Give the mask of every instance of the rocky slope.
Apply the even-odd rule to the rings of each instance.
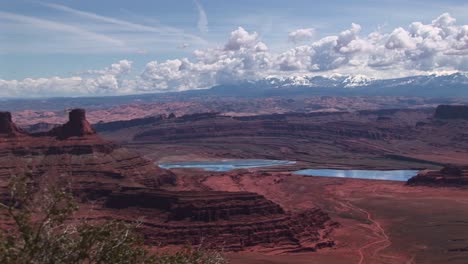
[[[296,213],[285,212],[280,206],[255,193],[243,192],[185,191],[166,191],[150,189],[128,188],[111,194],[105,205],[107,209],[113,209],[110,213],[114,218],[130,221],[129,216],[138,215],[141,219],[141,229],[149,243],[167,245],[196,244],[236,251],[255,246],[259,246],[285,252],[309,250],[314,251],[320,248],[333,246],[334,242],[329,238],[329,234],[337,225],[328,215],[318,208],[312,208]]]

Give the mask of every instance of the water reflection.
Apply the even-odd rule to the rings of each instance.
[[[228,171],[236,169],[245,169],[263,167],[273,166],[286,165],[294,164],[294,161],[281,160],[269,160],[251,159],[243,160],[227,160],[209,161],[183,162],[165,163],[159,164],[159,167],[166,169],[179,168],[195,168],[202,169],[208,171],[215,171],[219,172]]]
[[[389,170],[385,171],[379,170],[346,170],[324,169],[307,169],[305,170],[296,171],[295,174],[311,176],[337,177],[346,178],[367,179],[380,180],[406,181],[413,176],[417,175],[418,170]]]

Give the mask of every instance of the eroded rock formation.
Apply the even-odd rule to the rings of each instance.
[[[328,215],[318,208],[314,208],[298,213],[292,213],[286,212],[278,205],[258,194],[246,192],[226,192],[204,191],[193,192],[183,191],[166,191],[150,189],[128,188],[111,194],[108,199],[105,206],[118,213],[113,217],[124,220],[132,220],[127,217],[137,214],[141,217],[141,229],[149,243],[160,243],[164,245],[197,244],[203,243],[207,246],[214,247],[221,247],[225,250],[240,250],[253,246],[259,245],[286,251],[298,251],[309,250],[314,251],[320,248],[333,246],[334,242],[327,236],[337,224],[330,219]]]
[[[3,136],[3,137],[8,136],[17,136],[23,134],[23,132],[13,123],[11,113],[9,112],[0,112],[0,137]]]
[[[145,131],[136,134],[133,139],[136,141],[170,141],[200,139],[220,137],[278,137],[301,138],[323,137],[325,135],[332,137],[360,138],[373,140],[392,139],[398,139],[404,137],[407,133],[404,129],[388,127],[378,128],[369,127],[362,123],[358,122],[327,122],[326,126],[321,122],[310,122],[311,119],[321,115],[315,114],[295,114],[273,115],[246,117],[231,117],[211,115],[202,115],[194,117],[182,117],[174,121],[156,125]],[[320,114],[323,115],[322,119],[327,119],[326,114]],[[334,112],[333,115],[339,115]]]
[[[468,185],[468,167],[448,165],[440,170],[426,170],[421,172],[417,175],[409,179],[407,183],[409,185],[427,185],[436,187],[441,186],[464,186]]]
[[[79,109],[71,111],[69,115],[70,119],[65,125],[56,128],[49,132],[33,134],[22,133],[11,121],[9,113],[2,115],[2,130],[4,137],[0,137],[0,190],[6,188],[10,177],[17,174],[31,173],[36,179],[49,178],[61,178],[70,183],[77,194],[94,198],[108,194],[121,186],[144,186],[156,188],[164,184],[174,184],[175,180],[173,173],[154,166],[152,162],[143,158],[135,153],[103,139],[96,135],[85,118],[84,110]],[[21,135],[21,137],[11,137],[11,135]]]
[[[64,139],[72,137],[80,137],[97,134],[86,119],[86,114],[84,109],[74,109],[69,112],[69,121],[65,124],[61,126],[55,128],[51,130],[50,135],[55,136],[61,139]]]

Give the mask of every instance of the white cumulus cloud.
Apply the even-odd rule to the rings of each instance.
[[[109,95],[125,93],[135,91],[133,86],[129,91],[128,86],[121,85],[127,81],[123,79],[125,75],[131,71],[132,62],[127,60],[122,60],[101,70],[90,70],[85,72],[83,76],[63,77],[56,76],[47,78],[28,78],[21,80],[4,80],[0,79],[0,97],[30,97],[55,96],[99,95]]]
[[[257,43],[258,38],[258,34],[255,32],[250,33],[245,30],[244,28],[240,27],[238,29],[232,32],[228,41],[225,46],[225,50],[229,50],[233,51],[238,50],[242,48],[247,48],[251,47]]]
[[[132,62],[124,59],[101,70],[91,70],[79,76],[69,77],[58,77],[17,80],[0,80],[0,96],[87,95],[118,94],[149,92],[178,91],[211,87],[220,84],[227,84],[242,81],[260,79],[270,75],[281,76],[301,75],[362,74],[374,78],[388,78],[447,71],[468,71],[468,25],[458,25],[455,18],[446,12],[428,23],[416,22],[391,30],[386,33],[378,31],[363,35],[360,25],[352,23],[350,27],[335,35],[331,35],[281,52],[272,52],[258,33],[240,27],[231,32],[225,43],[216,48],[194,50],[192,58],[181,58],[162,61],[149,61],[141,73],[130,77]],[[292,42],[299,42],[313,37],[313,30],[299,29],[288,34]]]
[[[301,28],[303,29],[298,29],[293,31],[288,34],[288,39],[290,42],[297,43],[308,41],[312,40],[315,36],[316,34],[316,32],[314,28]]]

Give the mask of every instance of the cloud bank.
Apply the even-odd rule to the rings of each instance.
[[[298,29],[293,31],[289,33],[288,38],[289,41],[292,42],[296,44],[302,42],[309,41],[313,39],[316,33],[314,28],[304,28],[302,29]]]
[[[240,27],[233,31],[225,43],[215,48],[195,50],[192,58],[184,58],[162,61],[151,61],[146,64],[142,72],[131,76],[132,63],[126,59],[101,70],[91,70],[82,75],[65,78],[59,77],[17,80],[0,80],[0,96],[81,95],[125,94],[132,93],[174,91],[179,91],[211,87],[215,85],[233,83],[245,80],[254,80],[273,75],[278,76],[303,75],[362,74],[375,78],[388,78],[422,74],[438,71],[468,71],[468,25],[458,25],[453,17],[445,12],[430,23],[414,22],[406,27],[398,27],[386,33],[376,31],[366,35],[362,34],[361,26],[353,23],[349,28],[336,35],[327,36],[312,42],[315,33],[312,28],[295,30],[289,34],[289,41],[303,44],[282,52],[271,52],[267,44],[262,41],[258,33]]]

